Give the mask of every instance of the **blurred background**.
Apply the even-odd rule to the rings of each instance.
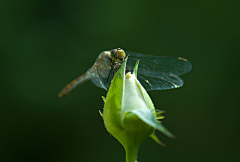
[[[104,0],[100,1],[28,0],[15,1],[11,0],[0,0],[0,42],[1,64],[0,139],[0,162],[73,162],[86,161],[121,162],[125,161],[125,151],[118,141],[107,132],[98,111],[103,109],[103,102],[100,96],[106,96],[106,91],[95,87],[91,82],[87,82],[80,86],[65,98],[58,98],[58,94],[64,86],[90,68],[101,51],[120,47],[128,51],[161,56],[183,56],[192,62],[193,68],[191,72],[182,76],[185,82],[184,86],[178,89],[161,91],[150,91],[149,93],[156,107],[166,111],[165,118],[162,123],[177,136],[176,140],[169,139],[159,132],[157,132],[158,137],[168,146],[163,147],[155,143],[152,139],[148,138],[140,148],[138,162],[160,161],[177,162],[239,161],[240,148],[239,131],[240,127],[239,112],[239,91],[240,27],[240,1],[236,0],[226,1],[222,0],[182,1],[114,1]]]

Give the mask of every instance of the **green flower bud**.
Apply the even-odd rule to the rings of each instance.
[[[137,62],[132,75],[130,72],[125,75],[125,70],[126,66],[127,58],[126,58],[121,67],[115,75],[113,79],[106,98],[104,101],[105,102],[103,114],[102,114],[105,126],[108,132],[114,136],[123,146],[125,148],[127,161],[131,162],[135,162],[137,157],[137,153],[140,146],[146,138],[150,136],[159,144],[164,145],[155,135],[154,132],[156,129],[160,131],[171,138],[175,137],[156,119],[162,119],[163,117],[158,115],[164,111],[156,112],[152,101],[146,91],[137,79],[137,71],[139,62]]]

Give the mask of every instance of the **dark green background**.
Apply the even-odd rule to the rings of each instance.
[[[125,0],[117,1],[103,0],[99,1],[27,0],[16,1],[12,0],[0,0],[0,42],[1,64],[0,139],[0,162],[73,162],[86,161],[121,162],[125,161],[125,154],[123,148],[106,130],[98,111],[103,109],[103,103],[101,96],[106,96],[106,91],[96,87],[89,81],[76,89],[72,94],[65,98],[58,98],[57,94],[64,86],[90,68],[101,51],[119,47],[125,50],[154,55],[179,56],[185,57],[192,62],[193,68],[191,72],[183,76],[185,83],[182,88],[173,90],[149,92],[156,108],[166,110],[164,125],[172,131],[178,138],[174,140],[168,138],[157,131],[157,135],[168,147],[161,147],[148,138],[141,147],[139,153],[139,162],[163,161],[172,162],[186,162],[239,161],[240,148],[239,129],[239,75],[240,43],[240,1],[207,0],[197,1],[184,0],[180,1],[131,1]]]

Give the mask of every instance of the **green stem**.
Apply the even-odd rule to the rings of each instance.
[[[125,147],[126,157],[126,162],[137,162],[137,158],[138,152],[139,147]]]

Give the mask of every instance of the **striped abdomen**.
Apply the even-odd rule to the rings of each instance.
[[[58,95],[60,97],[64,97],[66,96],[74,89],[79,85],[92,78],[91,77],[91,76],[88,72],[88,71],[82,75],[71,82],[64,88],[63,89]]]

